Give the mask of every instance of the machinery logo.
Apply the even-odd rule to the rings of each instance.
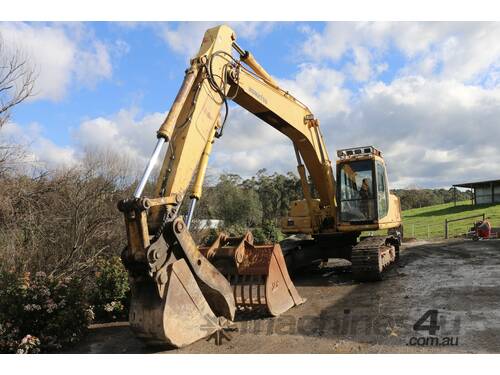
[[[447,321],[446,315],[442,314],[441,315],[437,309],[432,309],[427,311],[417,320],[413,326],[414,332],[425,332],[425,335],[421,336],[412,336],[406,345],[413,346],[458,346],[459,342],[459,338],[458,336],[460,329],[460,316],[456,316],[453,322],[453,328],[449,331],[446,329]]]
[[[265,104],[267,104],[267,100],[264,96],[264,95],[260,93],[251,87],[249,87],[248,91],[256,98],[260,101]]]
[[[211,333],[207,336],[207,341],[213,340],[216,345],[221,345],[226,341],[232,341],[231,333],[237,331],[241,335],[249,334],[256,335],[293,335],[321,337],[331,336],[339,338],[346,337],[356,341],[376,338],[377,342],[388,340],[392,342],[401,340],[409,346],[458,346],[461,321],[460,315],[450,319],[449,315],[434,309],[426,311],[412,326],[408,324],[408,318],[401,316],[394,316],[382,314],[376,316],[354,315],[350,309],[344,309],[340,315],[331,315],[327,319],[316,316],[304,316],[298,317],[291,315],[282,315],[277,318],[242,321],[238,324],[238,328],[207,318],[212,324],[201,327]],[[404,340],[407,334],[411,335],[408,341]],[[220,328],[214,331],[214,324]]]

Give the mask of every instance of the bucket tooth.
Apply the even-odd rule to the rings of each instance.
[[[234,297],[238,311],[264,312],[273,316],[278,316],[293,307],[306,302],[299,294],[290,278],[282,252],[279,244],[263,245],[259,246],[253,245],[253,237],[250,231],[241,238],[229,237],[222,233],[210,247],[201,247],[200,251],[228,280],[233,289]]]

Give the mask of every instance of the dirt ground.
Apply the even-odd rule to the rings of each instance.
[[[93,326],[86,339],[70,352],[75,353],[320,353],[496,353],[500,352],[500,240],[478,241],[451,240],[444,242],[416,242],[406,244],[402,251],[399,265],[392,267],[383,281],[372,283],[359,283],[352,281],[346,268],[335,262],[322,269],[316,269],[294,276],[294,281],[300,294],[307,299],[306,303],[290,310],[280,317],[251,320],[242,317],[236,324],[238,331],[226,332],[220,345],[216,345],[215,338],[201,340],[186,348],[179,350],[167,350],[160,348],[148,348],[135,338],[126,323]],[[428,310],[438,310],[428,313],[428,318],[420,324],[421,330],[414,331],[414,325]],[[430,325],[437,329],[434,333],[424,329]],[[431,317],[438,317],[431,325]]]

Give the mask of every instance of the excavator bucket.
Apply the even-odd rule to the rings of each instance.
[[[143,263],[129,262],[126,250],[122,257],[130,275],[131,295],[131,302],[129,320],[135,334],[149,345],[166,345],[177,348],[185,346],[225,328],[234,318],[236,310],[232,288],[227,280],[199,251],[181,218],[177,218],[172,222],[167,223],[162,236],[148,247],[146,257],[148,265],[146,273]]]
[[[290,278],[282,252],[279,244],[274,244],[257,246],[253,244],[253,237],[250,231],[244,237],[230,237],[225,234],[220,234],[216,241],[209,247],[200,247],[200,251],[228,280],[233,290],[237,311],[263,313],[273,316],[278,316],[293,307],[305,302],[296,289]]]
[[[130,320],[131,328],[137,336],[142,339],[149,345],[166,345],[179,348],[192,343],[211,334],[220,329],[219,320],[215,316],[209,306],[195,280],[185,260],[181,259],[168,266],[166,272],[168,276],[168,284],[165,288],[161,297],[159,296],[156,283],[149,280],[136,281],[132,283],[131,288],[132,297],[130,311]]]

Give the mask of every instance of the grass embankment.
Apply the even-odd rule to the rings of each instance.
[[[420,239],[433,238],[444,238],[445,229],[445,219],[456,219],[476,215],[480,215],[484,213],[491,223],[493,227],[500,227],[500,204],[478,205],[471,205],[469,201],[457,202],[456,206],[452,203],[431,206],[403,211],[404,236],[408,238],[412,237]],[[475,221],[482,220],[478,217],[455,222],[449,223],[449,238],[462,235],[468,231]]]

